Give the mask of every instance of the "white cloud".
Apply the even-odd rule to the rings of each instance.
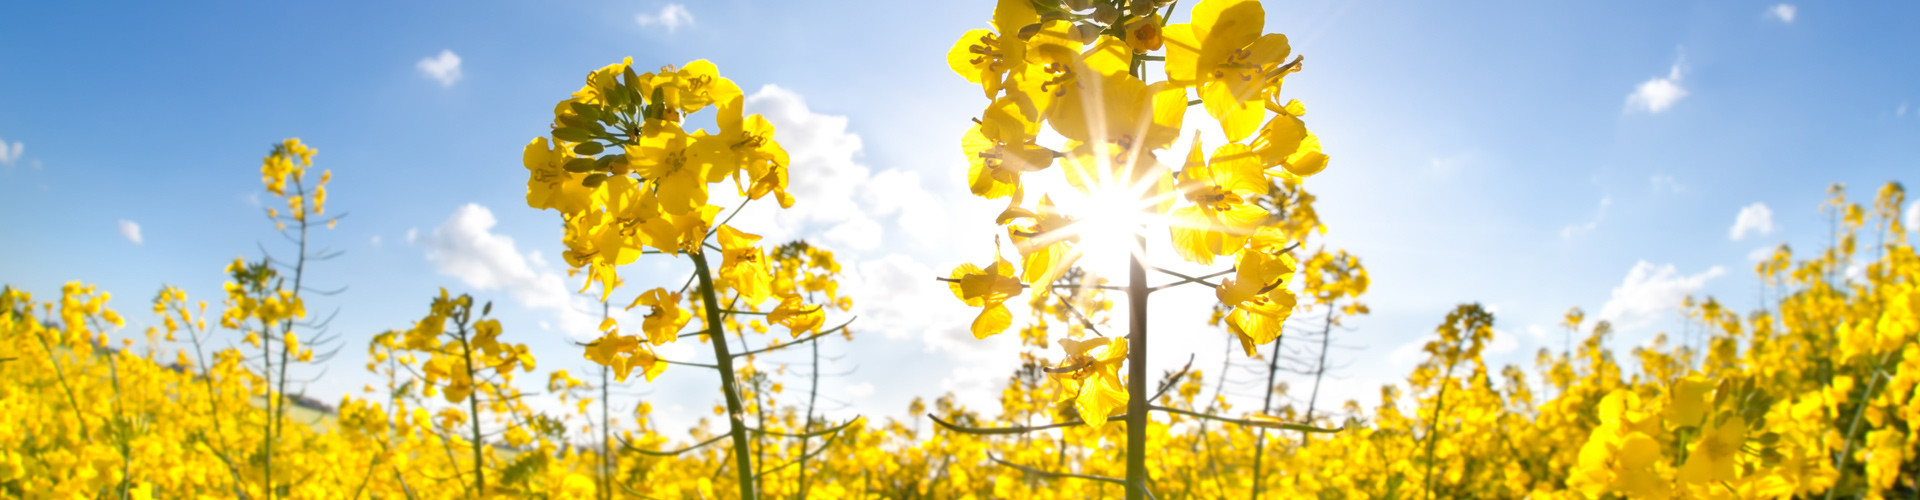
[[[1751,250],[1747,255],[1748,261],[1757,262],[1765,260],[1769,258],[1773,255],[1777,248],[1772,246],[1763,246]]]
[[[1902,102],[1896,109],[1896,117],[1903,117],[1909,112],[1910,103],[1906,102]]]
[[[1388,354],[1387,359],[1391,365],[1398,369],[1410,368],[1427,359],[1429,354],[1423,350],[1427,344],[1439,338],[1435,333],[1428,332],[1409,342],[1401,345]],[[1519,342],[1513,333],[1502,329],[1494,328],[1490,339],[1483,344],[1482,350],[1483,356],[1503,355],[1515,351],[1519,346]]]
[[[1681,85],[1684,65],[1682,61],[1675,61],[1666,77],[1656,77],[1639,84],[1634,92],[1627,97],[1627,111],[1632,112],[1636,111],[1654,114],[1663,112],[1688,95],[1688,91]]]
[[[640,13],[635,16],[636,22],[643,27],[659,26],[664,28],[670,33],[683,26],[690,26],[694,24],[694,18],[684,5],[671,3],[662,7],[657,14]]]
[[[24,143],[17,141],[10,143],[4,140],[0,140],[0,165],[11,167],[23,157]]]
[[[378,247],[382,246],[382,238],[377,235],[370,237],[370,242],[371,246]]]
[[[560,274],[530,265],[530,259],[518,252],[512,238],[490,232],[497,221],[486,207],[470,203],[457,209],[449,219],[425,238],[426,258],[440,274],[457,278],[466,285],[481,291],[504,290],[520,305],[530,309],[547,310],[557,315],[562,332],[576,339],[587,339],[595,335],[599,321],[595,313],[600,306],[589,298],[573,294]]]
[[[1905,225],[1911,230],[1920,231],[1920,199],[1909,205],[1905,212]]]
[[[1770,234],[1774,228],[1771,210],[1763,203],[1756,203],[1743,208],[1736,217],[1736,221],[1729,231],[1730,239],[1736,241],[1743,239],[1750,234],[1764,236]]]
[[[1486,344],[1483,349],[1486,355],[1496,355],[1505,354],[1514,351],[1518,346],[1518,342],[1513,333],[1506,330],[1495,328],[1492,332],[1492,336],[1491,341]]]
[[[898,224],[910,236],[921,242],[930,244],[944,237],[942,226],[948,222],[947,214],[922,186],[920,175],[916,172],[889,169],[874,175],[864,185],[862,200],[868,204],[870,213],[876,216],[898,215]]]
[[[867,217],[858,217],[837,224],[822,235],[825,241],[839,248],[847,248],[863,251],[871,250],[879,246],[884,229],[877,222]]]
[[[1580,234],[1593,231],[1604,219],[1607,209],[1611,203],[1610,197],[1603,197],[1599,202],[1597,210],[1593,218],[1586,223],[1580,224],[1569,225],[1562,228],[1561,235],[1563,240],[1569,240]]]
[[[1843,276],[1851,280],[1859,281],[1864,280],[1868,262],[1863,260],[1852,260],[1843,271]]]
[[[409,228],[405,234],[404,239],[410,245],[416,243],[418,239],[418,228]]]
[[[1689,276],[1680,275],[1676,267],[1672,264],[1657,266],[1642,259],[1629,271],[1621,285],[1614,288],[1610,299],[1595,318],[1611,322],[1618,329],[1633,328],[1646,325],[1676,309],[1685,297],[1699,290],[1710,280],[1724,274],[1725,269],[1717,265],[1703,272]]]
[[[906,234],[931,247],[946,236],[939,229],[950,222],[950,214],[939,205],[939,198],[924,190],[919,174],[890,168],[876,173],[857,159],[864,153],[861,136],[848,130],[848,117],[818,113],[808,108],[804,98],[789,90],[769,84],[745,99],[745,110],[763,115],[775,128],[775,138],[789,154],[791,176],[788,189],[796,201],[795,205],[768,218],[736,220],[743,230],[758,231],[770,241],[781,242],[804,236],[819,236],[818,242],[831,249],[865,251],[877,248],[883,243],[888,227],[904,227]]]
[[[1655,174],[1650,179],[1651,188],[1653,192],[1658,193],[1664,192],[1671,194],[1678,194],[1685,191],[1685,187],[1678,182],[1676,178],[1671,175],[1665,174]]]
[[[1428,355],[1423,351],[1426,344],[1438,338],[1434,333],[1428,332],[1410,342],[1403,344],[1391,352],[1388,356],[1389,362],[1397,368],[1411,367],[1417,364]]]
[[[1785,24],[1792,24],[1795,20],[1797,16],[1797,8],[1793,4],[1776,4],[1769,8],[1766,13],[1767,17],[1777,20]]]
[[[851,399],[856,400],[863,399],[874,394],[876,387],[871,383],[861,382],[845,386],[845,394]]]
[[[893,338],[901,338],[930,323],[928,311],[956,311],[960,308],[950,307],[952,301],[944,285],[933,279],[939,275],[930,267],[910,257],[899,254],[890,254],[883,257],[863,260],[852,266],[856,276],[847,283],[853,294],[863,329],[876,329]],[[869,301],[882,301],[883,306],[869,307]]]
[[[140,224],[123,218],[118,221],[118,231],[120,235],[129,241],[137,245],[143,244],[143,239]]]
[[[417,62],[416,67],[425,75],[438,81],[444,87],[449,87],[462,78],[461,63],[461,58],[450,50],[444,50],[436,56],[425,58]]]

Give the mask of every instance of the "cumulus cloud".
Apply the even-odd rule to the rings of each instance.
[[[124,219],[118,220],[118,231],[121,236],[131,242],[137,245],[143,244],[143,239],[140,225],[136,222]]]
[[[900,227],[923,244],[933,245],[946,218],[936,198],[925,190],[917,173],[891,169],[876,172],[858,160],[864,154],[861,137],[848,129],[848,117],[812,111],[800,94],[769,84],[745,99],[745,110],[763,115],[776,129],[776,139],[789,154],[791,172],[806,174],[792,176],[787,190],[796,198],[796,205],[775,215],[760,228],[771,241],[782,241],[802,236],[818,235],[820,242],[835,250],[873,250],[882,244],[888,227]]]
[[[690,26],[694,24],[694,18],[684,5],[671,3],[664,6],[655,14],[641,13],[636,15],[635,20],[641,27],[649,27],[658,26],[664,28],[670,33],[683,26]]]
[[[1581,224],[1574,224],[1563,227],[1561,231],[1561,236],[1563,240],[1569,240],[1581,234],[1595,230],[1599,224],[1603,221],[1607,210],[1611,203],[1610,197],[1603,197],[1599,202],[1598,207],[1593,218],[1586,222]]]
[[[1763,203],[1756,203],[1743,208],[1736,217],[1736,221],[1729,231],[1730,239],[1736,241],[1743,239],[1750,234],[1764,236],[1771,233],[1774,228],[1771,209]]]
[[[1655,174],[1650,179],[1651,188],[1653,192],[1659,193],[1678,194],[1685,191],[1685,186],[1679,183],[1676,178],[1671,175],[1663,174]]]
[[[1912,230],[1920,231],[1920,200],[1909,204],[1905,212],[1905,225]]]
[[[1514,351],[1518,346],[1518,342],[1513,333],[1506,330],[1495,328],[1492,332],[1492,336],[1491,341],[1484,346],[1484,352],[1488,355],[1494,355],[1505,354]]]
[[[1537,324],[1529,324],[1525,329],[1526,334],[1538,341],[1541,340],[1546,340],[1551,332],[1545,325]]]
[[[1413,367],[1427,356],[1423,350],[1426,344],[1438,338],[1434,333],[1426,333],[1410,342],[1403,344],[1388,354],[1388,361],[1397,368]]]
[[[11,167],[23,157],[24,144],[18,141],[10,143],[0,138],[0,165]]]
[[[856,276],[849,285],[857,289],[856,304],[863,328],[879,330],[889,337],[898,338],[904,337],[927,322],[929,315],[925,312],[957,309],[943,306],[942,302],[951,302],[945,288],[930,278],[939,275],[929,266],[903,254],[891,254],[878,258],[863,260],[853,267]],[[874,297],[885,301],[883,307],[866,307],[867,303],[860,298]]]
[[[876,388],[873,384],[865,382],[861,382],[845,386],[845,394],[851,399],[856,400],[863,399],[874,394]]]
[[[1716,266],[1695,275],[1681,275],[1675,266],[1670,264],[1659,267],[1642,259],[1627,274],[1621,285],[1613,289],[1610,299],[1595,318],[1611,322],[1617,328],[1633,328],[1647,325],[1669,312],[1676,310],[1685,297],[1703,288],[1707,282],[1726,273],[1724,268]]]
[[[1428,332],[1409,342],[1402,344],[1387,355],[1388,362],[1397,368],[1410,368],[1427,359],[1429,355],[1424,349],[1427,344],[1440,338],[1435,334]],[[1500,328],[1493,328],[1491,334],[1491,338],[1483,344],[1483,355],[1494,356],[1511,353],[1519,347],[1519,341],[1514,333]],[[1539,337],[1538,333],[1530,329],[1527,333]]]
[[[449,87],[462,78],[461,63],[461,58],[450,50],[444,50],[435,56],[424,58],[417,62],[416,67],[424,75],[436,80],[444,87]]]
[[[1682,86],[1682,79],[1684,66],[1683,61],[1677,61],[1671,66],[1667,76],[1652,78],[1638,85],[1635,90],[1627,99],[1627,111],[1657,114],[1669,109],[1680,100],[1688,95],[1688,91]]]
[[[576,339],[591,338],[597,330],[598,317],[586,311],[598,309],[598,303],[572,293],[560,274],[535,266],[529,258],[518,251],[512,238],[491,232],[497,221],[487,207],[471,203],[457,208],[450,218],[421,240],[426,248],[426,258],[440,274],[456,278],[466,285],[481,291],[503,290],[519,304],[529,309],[546,310],[558,316],[558,323],[564,333]]]
[[[871,214],[878,216],[897,215],[898,224],[907,234],[924,243],[931,243],[940,238],[945,213],[922,186],[920,175],[916,172],[890,169],[877,173],[866,181],[861,195]]]
[[[1785,24],[1791,24],[1795,21],[1797,14],[1797,7],[1791,4],[1783,4],[1775,5],[1769,8],[1766,13],[1767,17],[1777,20]]]

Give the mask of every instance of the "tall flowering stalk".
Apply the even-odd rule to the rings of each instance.
[[[697,317],[703,325],[692,332],[713,347],[714,364],[680,363],[719,371],[739,497],[755,499],[763,469],[756,469],[751,437],[772,432],[748,427],[747,389],[739,380],[752,374],[751,364],[736,367],[736,359],[810,341],[845,328],[822,329],[828,304],[809,303],[795,280],[776,280],[775,265],[758,241],[762,238],[726,224],[753,201],[771,198],[781,208],[791,207],[796,200],[786,192],[789,157],[774,139],[774,128],[763,116],[744,114],[744,94],[710,62],[701,60],[648,73],[634,71],[630,59],[592,72],[581,89],[557,105],[549,137],[535,138],[524,150],[523,163],[529,170],[527,201],[532,208],[557,210],[565,223],[566,262],[600,285],[602,301],[622,285],[615,270],[647,253],[688,258],[695,271],[677,291],[662,287],[641,292],[626,309],[643,308],[645,318],[634,335],[610,318],[601,323],[602,336],[586,347],[586,358],[611,368],[615,379],[623,381],[636,369],[651,382],[673,362],[656,357],[651,347],[679,340],[682,329]],[[733,352],[726,330],[741,331],[738,315],[765,315],[767,322],[787,327],[794,341]],[[740,202],[725,219],[715,220],[725,209],[714,204],[711,187],[731,181]],[[717,130],[686,130],[688,116],[710,110]],[[839,432],[852,422],[823,431],[800,434],[801,439]],[[777,299],[770,312],[758,309]]]
[[[989,103],[962,139],[971,193],[986,199],[1008,199],[1008,207],[996,220],[1018,252],[1018,265],[997,254],[986,266],[962,265],[947,278],[956,297],[983,310],[970,327],[978,339],[1004,332],[1013,321],[1005,302],[1030,289],[1044,293],[1085,254],[1122,246],[1126,254],[1127,336],[1060,340],[1066,360],[1047,370],[1060,385],[1071,416],[1096,428],[1124,413],[1126,425],[1126,493],[1129,500],[1148,497],[1146,452],[1150,404],[1146,371],[1148,295],[1171,286],[1196,283],[1211,287],[1230,311],[1224,320],[1249,354],[1278,339],[1297,302],[1292,278],[1299,263],[1294,254],[1310,228],[1319,228],[1301,183],[1325,167],[1328,159],[1302,120],[1304,105],[1279,98],[1283,80],[1302,68],[1284,35],[1263,32],[1265,13],[1259,0],[1205,0],[1191,6],[1188,23],[1170,24],[1175,2],[1147,0],[1000,0],[990,28],[967,31],[947,54],[952,69],[980,86]],[[1180,139],[1188,108],[1200,105],[1226,142],[1208,152],[1196,131],[1178,171],[1157,157]],[[1150,238],[1164,234],[1180,259],[1205,266],[1229,258],[1231,269],[1197,277],[1154,266],[1146,252]],[[1175,277],[1175,283],[1149,285],[1148,270]],[[1065,142],[1042,144],[1043,127],[1049,128]]]

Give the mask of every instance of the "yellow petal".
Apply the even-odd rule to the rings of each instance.
[[[982,274],[982,270],[976,265],[971,263],[964,263],[952,270],[949,277],[952,281],[947,282],[951,291],[958,298],[964,301],[967,305],[978,307],[983,306],[984,302],[979,294],[973,293],[964,286],[968,281],[968,276]]]
[[[990,336],[1003,332],[1010,327],[1012,320],[1011,312],[1002,304],[997,303],[986,307],[971,325],[971,330],[976,339],[984,339]]]
[[[1090,426],[1096,428],[1102,427],[1114,413],[1125,407],[1129,400],[1128,393],[1123,389],[1109,384],[1103,379],[1091,379],[1084,383],[1079,394],[1075,399],[1075,407],[1084,421]]]
[[[1223,81],[1211,81],[1201,87],[1201,98],[1208,113],[1221,123],[1228,141],[1233,142],[1241,141],[1260,128],[1260,120],[1265,114],[1265,110],[1257,95],[1237,95],[1233,85]]]
[[[1191,86],[1198,82],[1198,77],[1203,74],[1199,68],[1200,42],[1190,24],[1175,24],[1163,27],[1162,35],[1166,48],[1165,70],[1169,81],[1182,86]]]
[[[981,61],[988,56],[978,53],[976,47],[983,47],[983,40],[995,35],[991,30],[983,29],[974,29],[966,32],[957,40],[947,54],[947,60],[951,69],[971,82],[976,83],[981,83],[989,73],[976,61]],[[988,96],[992,97],[992,92],[988,92]]]
[[[1035,287],[1048,287],[1056,279],[1078,259],[1079,255],[1063,242],[1054,242],[1026,252],[1022,259],[1023,267],[1022,280]]]
[[[1210,265],[1216,256],[1207,241],[1212,221],[1205,216],[1201,208],[1196,206],[1188,206],[1175,209],[1170,214],[1169,229],[1173,248],[1180,257],[1189,261],[1203,265]]]
[[[1308,135],[1301,143],[1300,148],[1293,154],[1288,157],[1284,165],[1287,172],[1300,177],[1310,176],[1324,170],[1329,160],[1328,156],[1321,151],[1318,136]]]

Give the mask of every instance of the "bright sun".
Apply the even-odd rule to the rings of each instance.
[[[1111,280],[1122,281],[1126,279],[1130,256],[1140,251],[1138,235],[1151,237],[1151,232],[1165,229],[1158,216],[1150,214],[1152,185],[1130,185],[1117,179],[1093,179],[1086,183],[1090,189],[1084,193],[1065,182],[1063,178],[1053,178],[1044,183],[1037,183],[1063,213],[1074,218],[1073,233],[1079,240],[1074,247],[1081,257],[1073,264],[1095,275]]]
[[[1113,279],[1125,279],[1129,258],[1138,244],[1137,237],[1145,229],[1146,215],[1142,211],[1138,193],[1116,186],[1086,194],[1074,192],[1081,206],[1065,209],[1078,219],[1079,247],[1084,254],[1079,265],[1097,275]]]

